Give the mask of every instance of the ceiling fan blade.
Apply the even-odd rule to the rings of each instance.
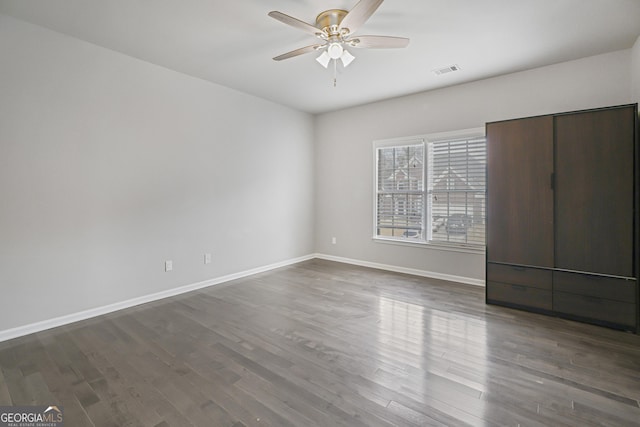
[[[325,45],[319,44],[315,44],[317,45],[312,45],[300,48],[286,53],[273,58],[273,60],[278,61],[282,60],[287,59],[315,51],[324,46]]]
[[[355,37],[346,41],[350,46],[356,48],[403,48],[407,46],[410,40],[408,38],[387,36],[370,36],[367,35]]]
[[[281,22],[316,36],[321,33],[321,30],[307,23],[285,14],[281,12],[276,11],[272,11],[267,14],[271,17]]]
[[[340,29],[349,29],[349,34],[355,33],[360,26],[365,23],[378,8],[384,0],[360,0],[348,13],[340,23]]]

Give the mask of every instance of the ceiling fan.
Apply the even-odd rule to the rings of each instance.
[[[323,51],[316,59],[326,69],[332,60],[334,67],[334,87],[336,82],[335,75],[338,59],[346,68],[355,58],[346,48],[405,48],[409,42],[409,38],[373,35],[355,36],[352,35],[369,19],[382,3],[384,0],[361,0],[349,11],[338,9],[331,9],[321,12],[316,18],[315,26],[278,11],[272,11],[267,15],[286,24],[306,32],[318,38],[322,42],[294,50],[272,58],[278,61],[317,51]]]

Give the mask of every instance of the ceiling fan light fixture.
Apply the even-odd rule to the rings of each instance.
[[[328,68],[328,66],[331,60],[331,58],[327,52],[328,51],[324,50],[321,55],[316,58],[316,61],[321,64],[324,68]]]
[[[345,68],[356,58],[345,49],[341,57],[340,58],[343,65]]]
[[[323,42],[303,47],[272,58],[278,61],[295,57],[315,51],[321,53],[314,59],[326,69],[331,63],[334,74],[333,82],[335,87],[339,60],[345,69],[356,58],[346,49],[351,48],[405,48],[409,42],[409,38],[386,36],[368,35],[351,38],[352,34],[357,33],[358,29],[368,20],[383,2],[385,0],[358,0],[357,4],[349,11],[341,9],[327,9],[316,16],[315,25],[277,11],[268,12],[269,16],[283,23],[319,38]]]

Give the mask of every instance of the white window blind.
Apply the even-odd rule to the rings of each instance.
[[[429,241],[481,245],[485,245],[485,206],[486,184],[486,138],[481,138],[434,141],[429,144],[429,165],[428,184],[429,204],[428,208],[430,228]]]
[[[474,130],[473,137],[461,136],[470,132],[423,137],[424,139],[410,141],[402,140],[380,142],[375,151],[375,238],[468,247],[481,247],[485,245],[486,143],[481,131]]]

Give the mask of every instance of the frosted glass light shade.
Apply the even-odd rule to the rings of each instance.
[[[352,55],[345,49],[341,57],[340,58],[344,67],[346,68],[346,67],[356,58]]]
[[[316,58],[316,61],[321,64],[324,68],[327,68],[330,61],[331,61],[331,57],[329,55],[325,49],[319,57]]]
[[[344,49],[343,48],[341,44],[337,43],[332,43],[328,46],[327,50],[328,54],[331,59],[339,59],[343,54]]]

